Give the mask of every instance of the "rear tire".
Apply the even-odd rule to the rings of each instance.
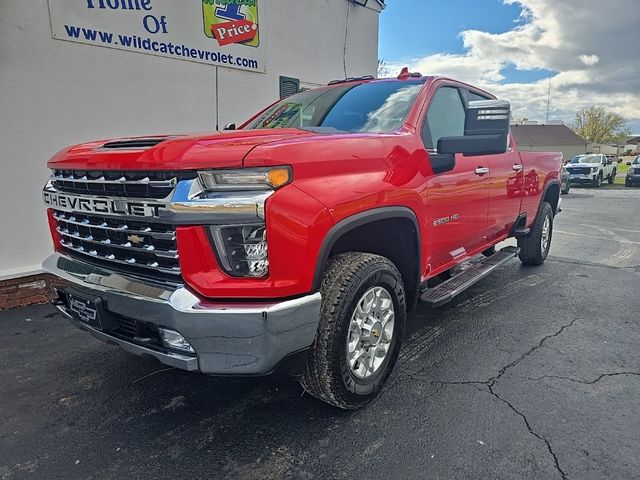
[[[615,178],[617,174],[618,173],[614,170],[611,174],[608,179],[608,182],[609,184],[613,184],[615,182]]]
[[[317,333],[309,355],[305,372],[301,383],[307,393],[325,402],[342,409],[355,409],[366,405],[379,394],[397,359],[405,329],[406,317],[406,301],[403,283],[399,272],[392,262],[381,256],[362,253],[345,253],[332,258],[327,266],[321,287],[322,301],[320,320]]]
[[[547,257],[550,248],[553,230],[553,209],[549,203],[543,202],[540,208],[534,225],[529,235],[518,239],[518,247],[520,248],[519,257],[522,263],[528,265],[539,265],[543,264]]]

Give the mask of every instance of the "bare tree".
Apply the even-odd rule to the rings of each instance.
[[[389,67],[384,59],[379,59],[378,62],[378,69],[377,74],[378,78],[382,78],[390,76],[391,72],[390,68]]]
[[[581,108],[576,114],[573,129],[576,133],[586,140],[595,143],[599,143],[614,142],[630,136],[630,132],[626,127],[624,118],[619,114],[607,111],[604,106],[599,105]]]

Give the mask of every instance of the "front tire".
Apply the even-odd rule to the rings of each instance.
[[[594,180],[593,186],[596,188],[598,188],[601,186],[603,178],[601,173],[599,173]]]
[[[327,267],[321,288],[322,298],[321,315],[317,333],[309,355],[302,385],[309,394],[336,407],[344,409],[356,409],[370,402],[379,394],[397,359],[406,324],[406,301],[404,288],[400,274],[395,266],[388,259],[376,255],[361,253],[345,253],[332,258]]]
[[[543,202],[540,208],[534,225],[529,235],[518,239],[518,247],[520,248],[519,257],[522,263],[528,265],[539,265],[543,264],[548,255],[551,243],[553,228],[553,209],[549,203]]]

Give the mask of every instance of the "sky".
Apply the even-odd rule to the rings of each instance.
[[[560,119],[571,125],[578,108],[599,104],[624,116],[631,132],[640,134],[640,8],[637,0],[387,0],[387,6],[381,16],[379,57],[387,63],[391,75],[406,66],[425,75],[444,75],[473,84],[511,102],[515,119],[546,121],[548,88],[551,83],[550,120]]]

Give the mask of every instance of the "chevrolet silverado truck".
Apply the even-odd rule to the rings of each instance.
[[[234,130],[198,136],[164,136],[95,141],[63,149],[47,163],[53,173],[43,192],[55,253],[44,262],[44,270],[62,279],[53,304],[77,326],[97,338],[137,355],[154,357],[168,366],[215,376],[260,376],[283,373],[296,375],[308,393],[337,407],[354,410],[376,397],[398,358],[408,313],[421,301],[433,306],[442,305],[506,262],[518,256],[524,264],[541,265],[549,253],[555,213],[559,212],[561,153],[520,152],[510,130],[510,104],[484,91],[451,79],[416,75],[406,71],[395,79],[348,79],[277,101]],[[515,236],[518,245],[495,251],[496,244]],[[455,267],[473,258],[472,266],[455,275]]]
[[[569,179],[570,183],[584,184],[588,184],[599,188],[606,178],[609,184],[613,184],[617,173],[617,164],[612,160],[601,154],[586,154],[584,155],[578,155],[571,160],[570,164],[566,167],[570,175]]]

